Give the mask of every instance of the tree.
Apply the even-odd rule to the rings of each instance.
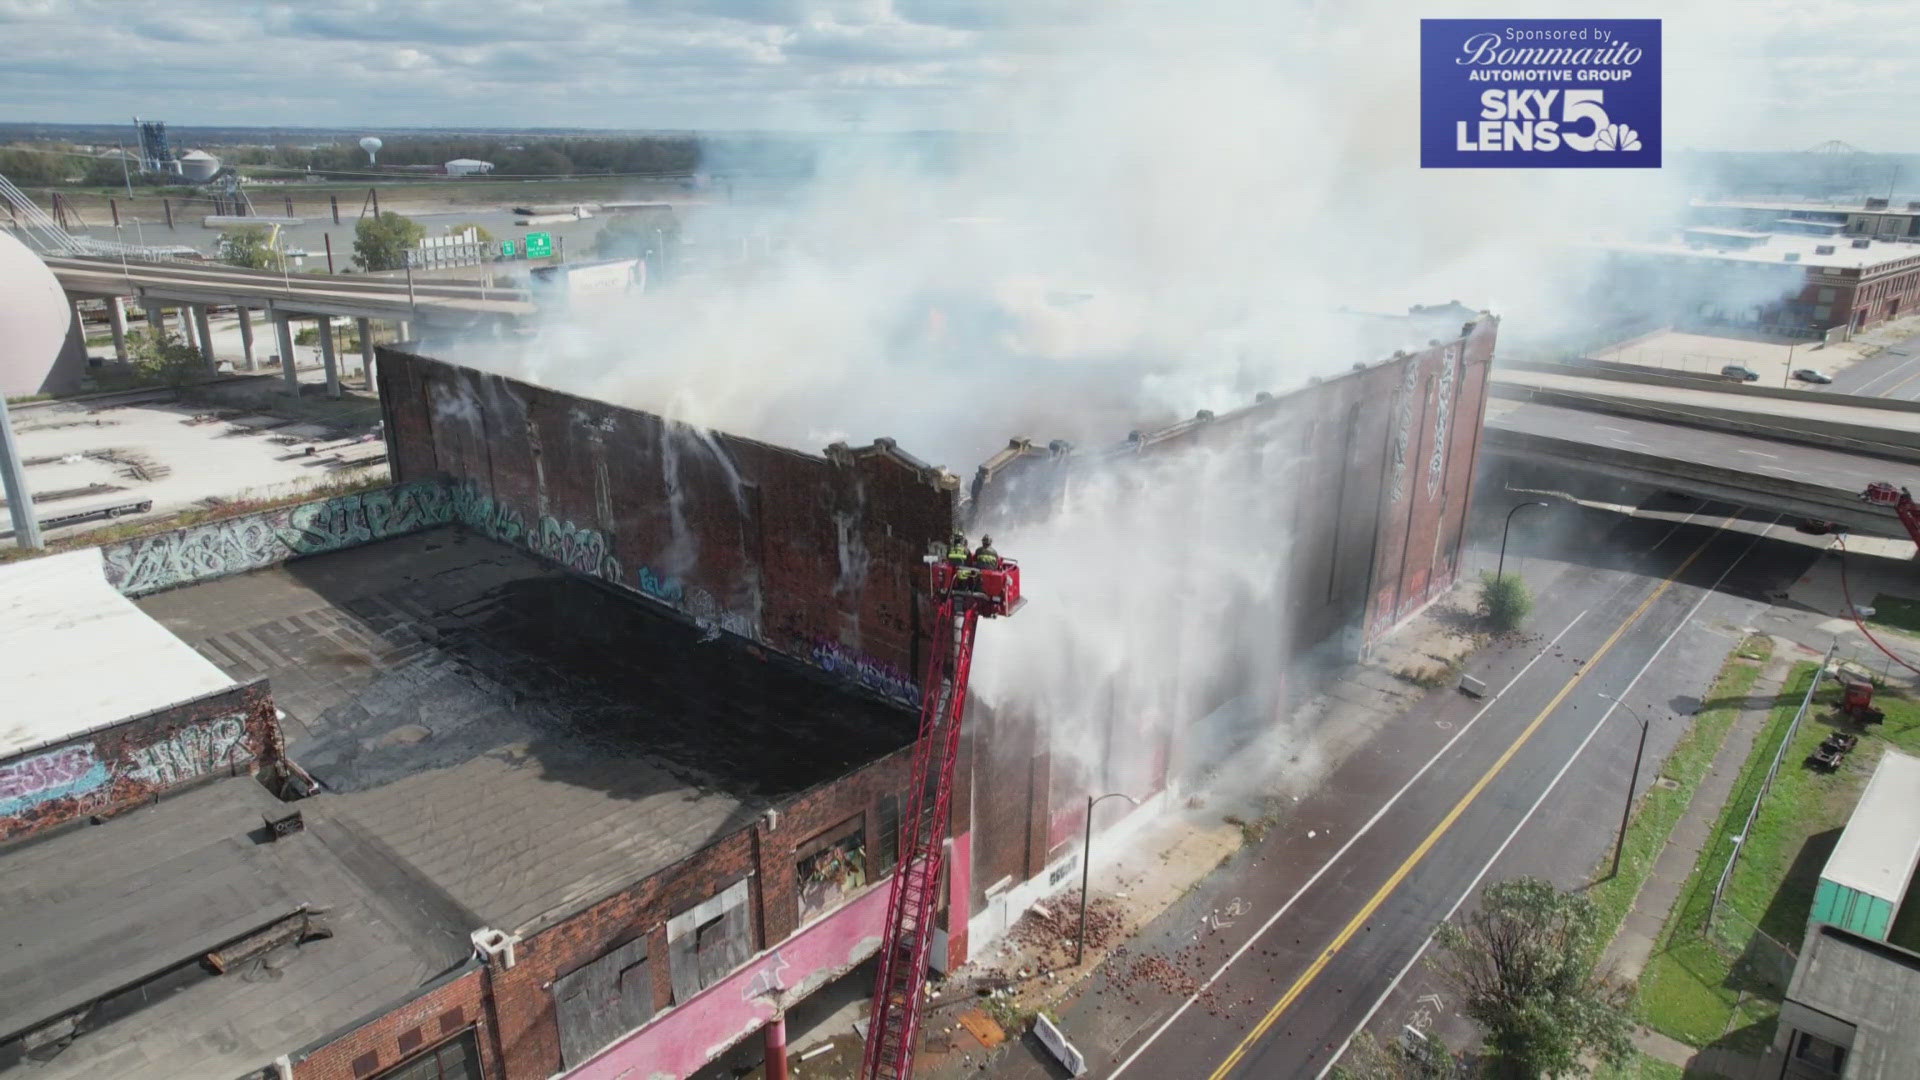
[[[1330,1073],[1335,1080],[1447,1080],[1471,1075],[1465,1062],[1436,1039],[1410,1044],[1378,1041],[1368,1032],[1360,1031]]]
[[[131,366],[140,380],[171,386],[179,386],[207,373],[208,365],[199,350],[188,344],[179,335],[137,331],[129,335],[129,357]]]
[[[1498,633],[1516,630],[1524,623],[1531,611],[1532,599],[1525,582],[1516,575],[1496,575],[1488,573],[1482,577],[1481,604],[1490,624]]]
[[[1584,893],[1562,892],[1542,879],[1522,878],[1486,887],[1478,910],[1458,923],[1443,924],[1435,936],[1441,951],[1427,961],[1463,994],[1462,1013],[1482,1026],[1490,1075],[1514,1080],[1566,1076],[1580,1069],[1583,1057],[1590,1056],[1618,1066],[1630,1056],[1633,1021],[1628,1010],[1630,991],[1595,969],[1592,959],[1601,946],[1598,909]]]
[[[218,247],[218,257],[223,261],[237,266],[262,270],[277,270],[281,268],[281,254],[273,247],[271,230],[265,226],[249,225],[223,230]]]
[[[448,231],[449,235],[459,235],[470,229],[474,232],[477,241],[483,243],[490,244],[495,241],[494,235],[484,227],[474,222],[469,222],[451,227]]]
[[[355,226],[354,261],[369,272],[405,268],[408,255],[425,235],[425,227],[395,212],[389,211],[374,217],[362,218]]]

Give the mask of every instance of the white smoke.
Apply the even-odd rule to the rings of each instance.
[[[1204,409],[1225,410],[1385,354],[1336,309],[1391,311],[1453,299],[1503,315],[1502,337],[1543,336],[1593,321],[1577,247],[1589,239],[1655,233],[1678,216],[1688,194],[1668,171],[1423,170],[1418,167],[1419,21],[1427,5],[1236,0],[1091,0],[1044,6],[1052,20],[994,31],[1020,61],[968,127],[1002,133],[954,169],[931,171],[885,153],[839,154],[808,188],[776,207],[691,210],[685,234],[704,262],[621,309],[551,327],[526,348],[444,348],[445,355],[574,392],[808,450],[883,436],[964,476],[1011,435],[1097,446]],[[1279,631],[1288,519],[1331,511],[1292,503],[1281,472],[1242,469],[1230,455],[1189,455],[1082,481],[1055,515],[996,535],[997,547],[1026,564],[1032,609],[982,634],[977,686],[992,701],[1031,709],[1051,726],[1059,753],[1091,753],[1092,733],[1114,716],[1181,714],[1238,694],[1271,709],[1289,647]],[[1514,4],[1461,0],[1446,17],[1664,17],[1666,147],[1736,142],[1764,123],[1765,65],[1742,45],[1772,16],[1729,0],[1689,5],[1683,13],[1649,2]]]

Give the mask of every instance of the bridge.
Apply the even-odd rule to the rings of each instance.
[[[1496,370],[1484,444],[1489,452],[1777,512],[1795,518],[1830,521],[1865,534],[1904,538],[1905,532],[1892,511],[1860,502],[1859,493],[1870,482],[1883,481],[1920,490],[1920,403],[1752,387],[1688,377],[1583,366],[1528,364]]]
[[[247,370],[257,370],[251,313],[263,311],[276,334],[283,377],[290,392],[299,392],[294,363],[294,321],[317,321],[329,396],[340,396],[339,367],[332,322],[339,317],[358,320],[362,359],[371,380],[373,349],[370,322],[380,320],[399,323],[402,337],[410,337],[415,322],[450,330],[501,332],[538,311],[524,291],[461,283],[399,281],[368,276],[261,271],[216,264],[153,261],[123,256],[49,256],[44,259],[71,300],[106,300],[117,356],[127,359],[125,304],[129,298],[144,309],[150,326],[165,331],[168,308],[179,309],[187,341],[197,344],[211,367],[213,361],[207,311],[213,306],[237,308]]]

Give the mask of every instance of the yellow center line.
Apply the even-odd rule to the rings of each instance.
[[[1570,679],[1493,764],[1443,818],[1314,961],[1267,1012],[1261,1021],[1211,1074],[1209,1080],[1221,1080],[1238,1064],[1250,1047],[1262,1037],[1426,855],[1572,691],[1592,671],[1628,629],[1692,564],[1738,515],[1729,516],[1704,543],[1694,550],[1612,633],[1574,677]]]
[[[1888,398],[1897,390],[1918,378],[1920,378],[1920,374],[1915,374],[1904,379],[1878,396],[1882,398]]]

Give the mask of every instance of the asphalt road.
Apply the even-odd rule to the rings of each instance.
[[[1441,690],[1338,769],[1261,843],[1251,846],[1107,963],[1061,1020],[1098,1077],[1320,1077],[1358,1027],[1457,1029],[1416,961],[1433,931],[1483,881],[1534,872],[1577,885],[1611,848],[1640,726],[1600,695],[1621,696],[1651,723],[1647,760],[1657,762],[1682,732],[1672,713],[1686,713],[1739,631],[1809,560],[1806,549],[1715,527],[1733,508],[1704,505],[1685,523],[1630,519],[1615,530],[1604,547],[1628,552],[1602,567],[1573,567],[1545,588],[1532,624],[1541,636],[1489,650],[1471,668],[1495,693],[1485,702]],[[1165,957],[1195,980],[1192,989],[1140,975],[1148,957]],[[1016,1056],[996,1076],[1047,1076],[1039,1060]],[[1640,776],[1642,791],[1658,770],[1649,765]]]
[[[1876,355],[1835,374],[1831,384],[1813,388],[1828,393],[1920,401],[1920,337],[1906,339]]]

